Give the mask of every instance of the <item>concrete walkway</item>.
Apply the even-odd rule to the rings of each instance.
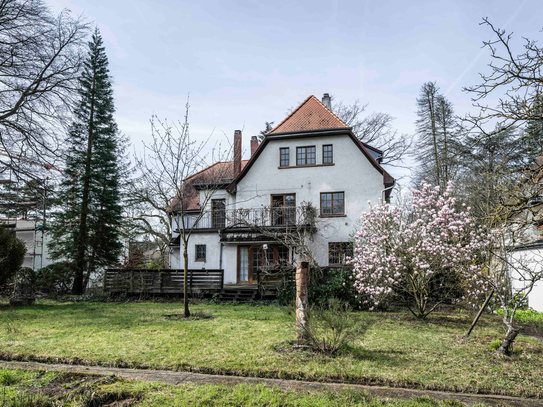
[[[184,372],[179,372],[160,370],[144,370],[61,364],[49,364],[34,362],[0,361],[0,368],[29,369],[82,373],[97,375],[113,375],[124,379],[161,382],[175,385],[187,383],[202,385],[206,384],[221,385],[234,385],[242,383],[257,384],[261,383],[271,386],[278,386],[284,389],[316,390],[323,389],[335,390],[342,389],[351,389],[365,391],[371,395],[384,398],[394,398],[407,399],[419,396],[429,396],[438,400],[457,400],[469,406],[481,403],[490,406],[507,406],[530,407],[534,406],[543,407],[543,400],[518,398],[505,396],[456,393],[398,388],[331,383],[308,382],[304,381],[213,375]]]

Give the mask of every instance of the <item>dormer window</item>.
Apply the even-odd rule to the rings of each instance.
[[[333,162],[333,146],[331,145],[323,145],[323,164],[332,164]]]
[[[296,152],[296,166],[305,165],[316,165],[316,146],[309,146],[307,147],[297,147]]]
[[[289,156],[289,149],[288,147],[286,148],[280,148],[280,167],[286,167],[290,165]]]

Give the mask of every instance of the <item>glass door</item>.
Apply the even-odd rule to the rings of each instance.
[[[244,282],[249,283],[249,246],[238,246],[238,282]]]

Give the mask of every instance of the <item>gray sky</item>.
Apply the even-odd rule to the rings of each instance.
[[[516,48],[521,53],[522,36],[539,40],[543,26],[543,0],[468,0],[300,1],[204,1],[46,0],[57,12],[66,7],[76,14],[83,13],[98,25],[104,39],[114,79],[118,125],[138,145],[149,136],[149,119],[154,112],[161,118],[182,119],[187,96],[190,91],[190,119],[192,136],[203,139],[215,131],[215,140],[224,137],[223,132],[231,139],[235,129],[244,129],[244,149],[249,149],[249,138],[263,129],[265,121],[281,122],[289,108],[294,107],[312,93],[320,98],[325,91],[350,104],[357,99],[369,104],[368,111],[384,111],[396,117],[395,126],[402,133],[414,134],[416,115],[416,99],[423,82],[435,81],[453,103],[458,114],[465,114],[471,107],[470,97],[462,91],[462,87],[478,84],[480,72],[488,72],[489,52],[481,49],[482,41],[493,38],[489,28],[478,24],[487,16],[494,25],[514,32]],[[390,169],[394,177],[406,172]]]

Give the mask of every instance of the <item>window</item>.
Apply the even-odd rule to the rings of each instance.
[[[316,164],[316,150],[315,146],[312,146],[308,147],[297,147],[296,151],[297,155],[296,160],[296,165],[312,165]]]
[[[226,213],[226,208],[225,199],[213,199],[212,202],[212,228],[221,229],[225,227]]]
[[[280,148],[280,166],[282,167],[289,166],[289,149],[288,147],[286,148]]]
[[[196,245],[195,248],[196,249],[195,252],[196,253],[195,257],[195,261],[201,261],[205,262],[206,260],[206,245]]]
[[[321,193],[321,215],[326,216],[343,215],[345,214],[344,205],[344,192],[333,192],[329,193]]]
[[[329,266],[345,265],[347,257],[353,257],[353,242],[330,242],[329,245]]]
[[[332,164],[333,162],[333,146],[331,145],[323,145],[323,164]]]

